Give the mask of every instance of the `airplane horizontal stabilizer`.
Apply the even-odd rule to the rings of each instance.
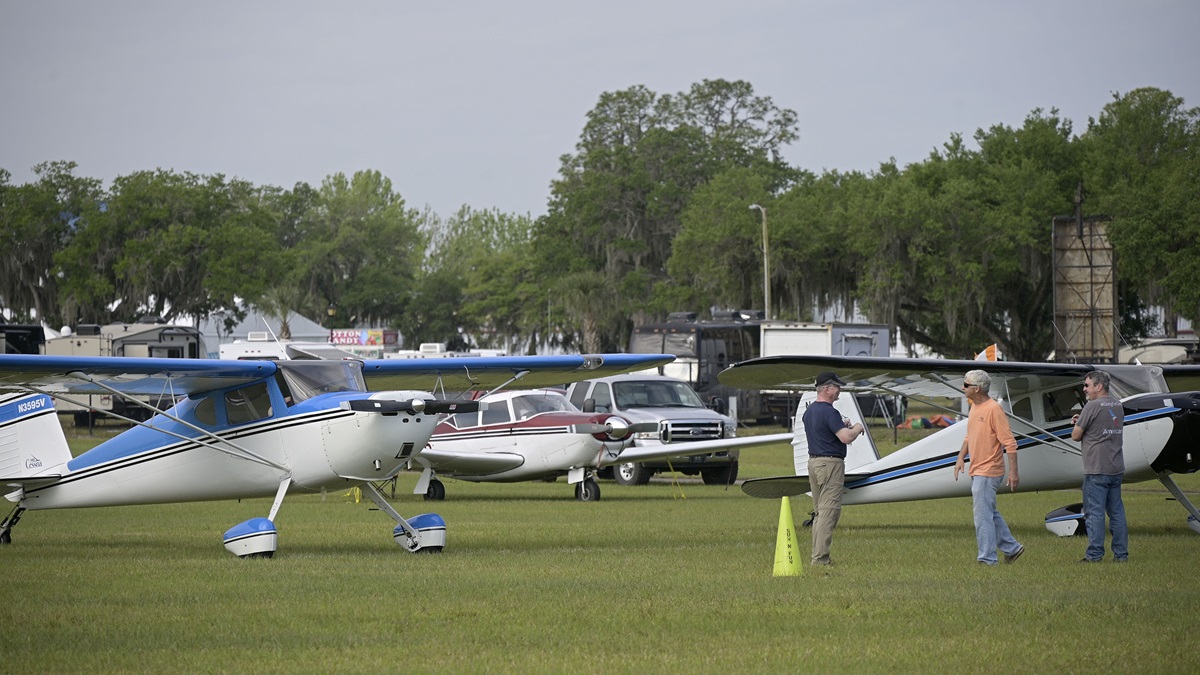
[[[808,476],[779,476],[775,477],[745,480],[741,486],[744,493],[753,497],[774,499],[808,494],[811,490],[810,480]],[[845,474],[845,483],[867,477],[869,474]]]
[[[604,462],[608,464],[617,464],[635,461],[647,461],[677,456],[706,454],[734,449],[741,449],[776,443],[791,443],[793,436],[792,432],[775,434],[671,443],[655,445],[627,447],[614,459]]]

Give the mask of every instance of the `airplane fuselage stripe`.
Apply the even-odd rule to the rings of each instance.
[[[954,465],[957,460],[958,452],[952,453],[906,465],[891,468],[845,484],[847,490],[876,485],[898,479],[910,477]],[[1149,421],[1169,416],[1181,409],[1172,407],[1143,412],[1127,416],[1125,420],[1126,425]],[[1018,449],[1049,443],[1049,437],[1045,434],[1039,434],[1030,438],[1017,438]],[[1056,439],[1069,438],[1073,427],[1068,426],[1051,432]]]
[[[155,461],[189,451],[205,449],[205,445],[197,441],[178,441],[169,445],[156,447],[133,455],[128,455],[79,469],[50,484],[27,490],[28,494],[81,480]],[[218,436],[231,440],[240,439],[293,427],[321,423],[328,420],[357,414],[351,411],[331,410],[298,419],[285,419],[264,424],[251,428],[227,429],[222,432],[216,432]],[[217,443],[212,439],[206,439],[211,443]]]

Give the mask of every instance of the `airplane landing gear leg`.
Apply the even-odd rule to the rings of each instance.
[[[0,524],[0,544],[11,544],[11,530],[19,520],[25,508],[18,504],[8,516]]]

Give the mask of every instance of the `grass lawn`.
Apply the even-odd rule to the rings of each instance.
[[[1194,672],[1200,669],[1195,643],[1200,592],[1193,578],[1200,537],[1184,526],[1185,513],[1156,482],[1131,485],[1124,491],[1132,538],[1130,564],[1078,565],[1085,542],[1054,537],[1041,524],[1046,512],[1080,499],[1075,491],[1000,496],[1000,508],[1028,552],[1014,566],[977,567],[969,498],[847,507],[834,537],[834,568],[797,577],[771,576],[780,503],[693,482],[627,487],[604,481],[600,503],[576,503],[566,482],[493,485],[447,480],[447,502],[427,503],[409,494],[417,476],[405,474],[393,503],[405,517],[434,510],[448,521],[448,547],[441,555],[410,555],[391,541],[392,520],[344,493],[288,497],[279,515],[280,549],[273,560],[238,560],[222,549],[223,530],[247,518],[267,515],[269,500],[27,513],[0,554],[4,569],[0,672],[326,672],[344,668],[362,672],[694,672],[1077,671]],[[790,446],[781,445],[742,452],[743,477],[790,472]],[[810,499],[791,500],[797,523],[810,509]],[[1200,476],[1178,481],[1191,495],[1200,491]]]

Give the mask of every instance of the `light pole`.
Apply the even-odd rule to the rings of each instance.
[[[757,204],[752,204],[749,208],[752,210],[756,209],[760,211],[762,222],[762,242],[763,264],[764,317],[770,320],[771,316],[770,309],[771,306],[769,284],[769,253],[768,238],[767,213],[765,208]]]

